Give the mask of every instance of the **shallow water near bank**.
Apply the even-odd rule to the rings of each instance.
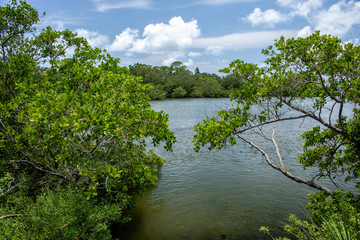
[[[309,187],[292,181],[270,167],[260,153],[240,141],[234,146],[230,146],[225,149],[209,151],[204,147],[198,154],[193,151],[192,138],[194,134],[193,127],[208,115],[212,115],[217,110],[230,104],[229,99],[180,99],[176,100],[155,101],[150,104],[156,110],[162,110],[170,116],[170,129],[176,133],[177,142],[173,148],[173,152],[168,152],[158,147],[154,151],[166,160],[159,174],[158,186],[146,192],[140,197],[136,197],[136,208],[131,211],[134,221],[124,230],[120,239],[139,240],[168,240],[222,239],[226,236],[228,240],[237,239],[271,239],[257,230],[262,226],[269,226],[274,236],[284,236],[282,227],[291,212],[301,216],[304,212],[304,205],[308,202],[307,194],[316,192]],[[309,120],[292,122],[285,122],[278,124],[276,136],[285,164],[286,169],[300,176],[312,176],[311,170],[304,172],[302,168],[296,161],[296,156],[302,152],[302,143],[300,134],[315,124]],[[272,146],[262,139],[255,136],[249,136],[266,150],[273,152]],[[276,162],[275,154],[271,154],[272,160]]]

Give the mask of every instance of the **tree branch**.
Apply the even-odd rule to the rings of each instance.
[[[20,183],[16,184],[15,186],[11,187],[7,190],[6,191],[1,193],[0,196],[1,197],[5,195],[6,194],[11,193],[14,189],[20,185]]]
[[[273,128],[273,132],[271,140],[275,148],[280,164],[280,167],[281,171],[285,171],[285,169],[282,157],[279,150],[278,146],[275,139],[275,134],[276,124],[274,124]]]
[[[235,134],[240,134],[246,131],[256,128],[258,128],[265,125],[274,123],[283,121],[294,120],[304,118],[310,116],[306,113],[303,114],[305,115],[300,115],[295,117],[279,118],[271,120],[254,125],[250,126],[251,127],[244,128],[236,132]]]
[[[292,175],[292,174],[284,169],[283,169],[272,163],[267,153],[257,145],[250,141],[246,139],[242,136],[240,134],[236,134],[238,137],[256,149],[261,153],[262,153],[266,160],[266,161],[270,166],[284,174],[287,177],[299,183],[305,184],[316,189],[325,191],[331,194],[332,192],[330,189],[322,185],[316,183],[312,180],[306,180],[301,178],[297,176]]]
[[[326,122],[320,117],[315,116],[314,113],[310,113],[304,110],[293,105],[289,102],[284,101],[285,104],[291,108],[317,121],[322,124],[322,125],[339,134],[347,138],[348,136],[345,132],[338,128]]]
[[[0,220],[3,219],[9,218],[13,218],[17,217],[24,216],[24,214],[8,214],[10,215],[0,216]]]
[[[63,178],[67,178],[66,177],[60,174],[46,170],[41,168],[37,166],[33,163],[31,161],[25,160],[12,160],[12,162],[18,162],[30,164],[31,166],[40,171],[43,172],[53,175]]]

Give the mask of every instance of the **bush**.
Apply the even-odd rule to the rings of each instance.
[[[1,239],[97,239],[111,239],[110,227],[112,222],[127,222],[130,218],[124,217],[121,210],[124,206],[116,203],[112,204],[99,204],[94,201],[88,201],[84,195],[71,189],[63,189],[55,191],[45,190],[34,202],[24,196],[16,201],[22,201],[24,208],[17,217],[3,219],[0,229],[0,235]]]

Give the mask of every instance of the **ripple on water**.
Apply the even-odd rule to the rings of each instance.
[[[307,201],[307,193],[315,192],[308,187],[291,181],[267,165],[262,155],[243,143],[232,146],[220,151],[209,151],[205,148],[198,153],[194,153],[191,140],[193,136],[193,126],[201,121],[206,115],[229,103],[227,99],[185,99],[177,100],[156,101],[151,103],[155,110],[163,110],[170,115],[170,128],[175,132],[177,140],[172,153],[166,152],[161,149],[155,149],[155,152],[166,159],[165,163],[160,172],[158,186],[146,192],[143,196],[136,199],[138,207],[133,210],[135,218],[128,232],[120,239],[139,240],[162,240],[221,239],[221,235],[225,234],[230,240],[237,239],[264,239],[265,235],[261,234],[258,230],[260,226],[269,226],[276,235],[282,235],[281,224],[286,221],[289,213],[302,214],[304,210],[303,206]],[[296,163],[296,156],[302,152],[300,134],[312,123],[299,121],[295,123],[286,123],[277,125],[277,138],[279,147],[284,159],[286,168],[299,174],[304,174],[303,168]],[[267,152],[272,149],[272,145],[255,135],[249,135],[251,140],[264,147]],[[271,159],[276,163],[276,155],[271,153]],[[308,170],[307,175],[311,176],[312,172]]]

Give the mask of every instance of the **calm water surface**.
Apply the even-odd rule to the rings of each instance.
[[[198,153],[193,152],[192,138],[194,134],[193,126],[202,121],[207,115],[211,115],[223,106],[229,105],[229,99],[183,99],[177,100],[153,101],[152,105],[155,110],[162,110],[170,115],[170,129],[176,133],[177,141],[171,154],[158,148],[154,151],[167,160],[161,170],[157,187],[148,191],[141,197],[136,198],[137,208],[132,211],[134,219],[130,226],[126,229],[121,239],[138,240],[170,240],[221,239],[221,235],[226,235],[227,239],[268,239],[266,235],[259,232],[260,226],[269,226],[275,235],[283,237],[282,224],[287,221],[290,212],[300,215],[304,212],[304,206],[307,202],[307,194],[315,192],[311,188],[291,181],[267,165],[264,158],[258,152],[241,142],[222,150],[209,152],[206,147]],[[297,173],[304,177],[304,172],[296,161],[296,156],[302,151],[300,134],[305,130],[305,126],[311,126],[310,120],[301,121],[278,124],[277,137],[287,170]],[[250,136],[254,141],[268,150],[272,149],[270,145],[260,138]],[[310,176],[312,171],[307,171],[306,175]],[[272,161],[277,162],[273,154]]]

